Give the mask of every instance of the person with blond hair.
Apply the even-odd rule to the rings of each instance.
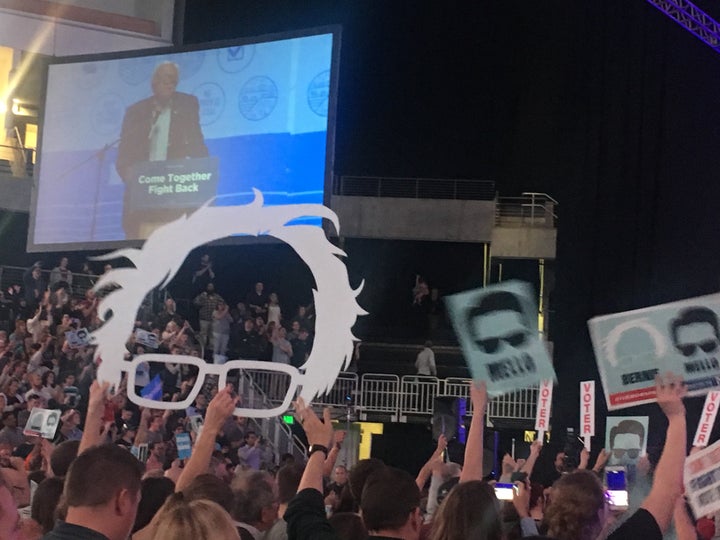
[[[159,512],[155,521],[156,526],[151,540],[213,540],[219,538],[231,540],[240,538],[238,533],[229,514],[217,503],[202,499],[187,501],[181,491],[170,496]]]

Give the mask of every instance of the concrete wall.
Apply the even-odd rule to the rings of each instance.
[[[341,227],[340,236],[363,238],[487,243],[491,240],[496,204],[492,201],[479,201],[388,198],[332,196],[331,207],[339,216]]]
[[[142,49],[171,45],[171,36],[162,30],[167,27],[172,28],[172,19],[163,22],[161,29],[162,37],[142,36],[114,28],[103,28],[70,21],[55,20],[17,11],[0,10],[0,45],[7,46],[15,49],[29,51],[52,56],[63,56]]]
[[[17,178],[5,175],[0,175],[0,209],[18,212],[28,212],[30,207],[31,197],[32,180],[28,178]]]
[[[494,201],[472,201],[355,197],[332,196],[331,207],[339,215],[342,237],[480,243],[492,243],[492,257],[556,259],[556,229],[519,227],[494,227]],[[26,213],[30,209],[32,179],[0,175],[0,209]]]
[[[549,228],[511,227],[498,227],[493,228],[491,243],[491,257],[551,259],[555,259],[556,253],[557,230]]]

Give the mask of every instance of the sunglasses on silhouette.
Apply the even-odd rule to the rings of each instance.
[[[677,349],[685,356],[690,356],[695,353],[698,348],[702,350],[703,352],[708,353],[715,351],[718,347],[718,342],[715,338],[710,340],[706,340],[698,343],[678,344]]]
[[[527,340],[528,333],[524,331],[520,331],[505,336],[479,340],[476,340],[477,346],[486,353],[493,354],[500,348],[500,344],[504,342],[513,347],[518,347],[524,345]]]
[[[621,459],[626,453],[630,459],[636,459],[640,453],[640,449],[612,449],[613,456],[617,459]]]

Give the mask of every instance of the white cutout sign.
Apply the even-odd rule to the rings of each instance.
[[[362,284],[355,290],[350,286],[346,267],[340,258],[346,254],[327,240],[323,230],[318,226],[288,223],[301,218],[324,218],[332,222],[338,233],[339,225],[336,214],[326,207],[316,204],[264,206],[262,194],[254,189],[255,200],[246,206],[204,206],[192,213],[162,226],[155,230],[140,249],[126,247],[94,259],[104,261],[126,257],[135,267],[112,269],[102,276],[95,285],[95,291],[111,285],[118,287],[100,301],[98,315],[106,323],[92,334],[99,360],[98,379],[117,386],[126,372],[129,399],[137,405],[159,409],[184,409],[190,406],[200,391],[206,375],[217,375],[220,387],[225,386],[229,370],[257,370],[282,372],[289,375],[290,382],[285,399],[273,409],[236,408],[234,415],[248,417],[271,417],[285,413],[300,387],[299,395],[308,402],[331,389],[338,374],[351,360],[356,339],[351,331],[358,316],[367,314],[355,301],[362,288]],[[276,363],[233,359],[222,365],[213,365],[193,356],[151,354],[138,355],[132,362],[124,360],[126,342],[133,331],[137,312],[145,296],[156,286],[164,287],[173,279],[187,256],[192,250],[207,243],[237,234],[275,237],[291,246],[312,272],[317,288],[313,291],[316,314],[315,337],[311,353],[302,368]],[[182,401],[169,402],[147,399],[133,392],[137,364],[141,361],[193,365],[198,369],[197,383]]]
[[[696,431],[693,446],[703,447],[708,446],[710,437],[716,418],[718,411],[718,405],[720,405],[720,391],[711,391],[707,395],[703,409],[702,415]]]
[[[720,440],[710,446],[688,456],[685,461],[684,470],[684,481],[686,497],[696,516],[708,516],[720,511]]]
[[[584,443],[585,449],[590,451],[590,438],[595,435],[595,381],[590,380],[580,382],[580,394],[581,398],[580,407],[580,419],[581,433]]]
[[[553,384],[553,380],[543,380],[539,386],[537,407],[535,428],[538,432],[538,440],[543,441],[545,432],[549,429],[549,424],[552,398]]]

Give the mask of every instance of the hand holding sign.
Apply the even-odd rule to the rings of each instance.
[[[487,387],[485,381],[480,381],[479,383],[473,382],[470,388],[470,395],[473,408],[473,414],[479,414],[484,415],[487,406],[488,398]]]
[[[655,379],[656,381],[657,403],[669,419],[674,416],[685,416],[685,408],[683,400],[687,393],[687,388],[682,377],[671,373],[666,373],[662,376],[658,375]]]
[[[231,386],[226,386],[217,393],[208,406],[205,419],[205,429],[209,429],[215,432],[219,432],[227,419],[231,416],[235,408],[237,400],[232,394]]]
[[[597,473],[601,472],[607,462],[610,455],[604,447],[599,453],[596,459],[595,465],[594,465],[592,470]]]
[[[536,459],[539,455],[541,451],[543,443],[542,439],[535,439],[530,445],[530,456],[533,457],[533,455]]]
[[[89,397],[88,408],[92,410],[100,410],[104,409],[106,404],[109,399],[110,385],[108,382],[103,382],[93,381],[89,390]]]
[[[541,382],[538,393],[538,397],[535,429],[538,431],[538,440],[543,441],[546,432],[549,428],[550,413],[551,409],[553,384],[553,380],[545,380]]]

